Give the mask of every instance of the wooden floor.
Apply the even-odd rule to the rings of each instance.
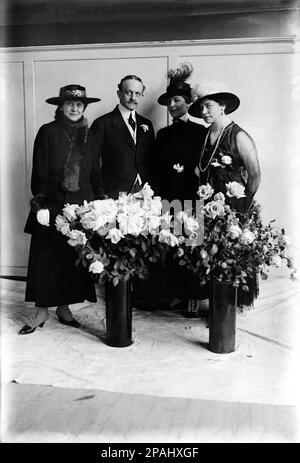
[[[159,396],[159,394],[141,393],[117,392],[103,388],[94,389],[69,387],[54,387],[41,384],[19,383],[13,381],[2,383],[1,418],[1,441],[5,443],[80,443],[162,443],[166,442],[203,443],[219,442],[230,443],[248,442],[253,443],[295,443],[300,441],[299,410],[296,405],[269,401],[251,402],[246,401],[220,400],[222,388],[222,376],[215,374],[215,393],[204,399],[202,394],[197,398]],[[268,350],[279,356],[281,352],[299,352],[299,336],[292,330],[293,337],[286,338],[288,325],[284,310],[274,312],[274,306],[289,308],[289,314],[298,313],[287,301],[294,301],[299,287],[293,286],[289,290],[284,280],[278,282],[274,280],[265,291],[264,298],[254,317],[240,319],[239,329],[243,336],[249,336],[256,350]],[[20,301],[24,285],[18,281],[15,292],[11,283],[2,298],[2,304],[12,307]],[[258,360],[253,353],[241,349],[235,358],[235,368],[248,369]],[[268,314],[268,307],[273,307],[273,313],[282,315],[271,318]],[[233,357],[226,359],[222,358],[228,369]],[[276,359],[267,357],[272,365],[276,371]],[[257,364],[257,375],[261,374],[261,364]],[[151,316],[146,321],[145,329],[150,326]],[[264,396],[272,395],[272,391],[263,391]],[[210,367],[211,376],[218,369]],[[143,343],[139,343],[137,350],[143,349]],[[272,319],[272,330],[267,328]],[[297,328],[290,322],[289,329]],[[30,339],[43,341],[43,337]],[[211,401],[209,397],[219,398]],[[2,358],[6,353],[2,351]],[[171,374],[167,371],[166,376]]]
[[[45,386],[10,384],[8,386],[9,405],[3,416],[2,432],[5,436],[5,442],[66,442],[108,442],[115,443],[132,442],[136,443],[143,442],[190,442],[194,443],[217,442],[257,442],[291,443],[300,441],[296,431],[297,425],[297,414],[294,406],[278,406],[266,404],[254,404],[160,397],[135,394],[126,394],[92,390],[67,389]]]

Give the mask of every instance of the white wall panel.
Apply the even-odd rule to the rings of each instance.
[[[0,118],[1,133],[1,265],[9,267],[21,267],[26,265],[28,249],[28,240],[26,236],[23,232],[28,208],[27,180],[26,175],[26,132],[24,94],[24,69],[23,62],[12,62],[1,65],[1,78],[6,91],[2,93],[1,104]]]

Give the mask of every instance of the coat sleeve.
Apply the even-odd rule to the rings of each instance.
[[[104,184],[102,171],[101,166],[101,157],[98,149],[94,142],[93,136],[90,129],[88,137],[88,150],[90,151],[90,155],[92,160],[91,171],[90,179],[95,199],[104,199]]]
[[[92,156],[92,168],[91,181],[95,197],[95,199],[103,199],[105,196],[105,187],[102,170],[102,150],[104,141],[105,127],[105,121],[101,118],[97,118],[92,124],[89,130],[88,146]]]
[[[163,154],[164,148],[163,138],[164,138],[161,130],[157,132],[157,134],[154,146],[154,166],[153,181],[153,185],[154,191],[156,195],[161,196],[161,192],[162,188],[161,187],[164,180],[163,175]]]
[[[31,180],[31,188],[33,196],[30,202],[31,209],[36,212],[41,209],[46,208],[51,208],[46,194],[48,186],[49,166],[49,151],[50,151],[48,130],[46,124],[39,129],[39,130],[35,139],[33,153],[32,171]]]

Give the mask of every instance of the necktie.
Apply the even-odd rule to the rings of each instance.
[[[186,122],[185,122],[181,119],[173,119],[173,124],[178,124],[183,125],[184,124],[185,126]]]
[[[135,130],[135,126],[136,126],[135,122],[132,116],[132,112],[131,111],[129,118],[128,117],[128,122],[131,127],[133,130],[133,131]]]

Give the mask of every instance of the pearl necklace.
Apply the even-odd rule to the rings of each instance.
[[[221,131],[217,139],[215,147],[213,150],[212,154],[205,168],[203,169],[202,170],[201,164],[202,158],[205,150],[209,135],[210,135],[211,131],[210,128],[206,136],[205,140],[200,156],[199,166],[200,170],[202,173],[206,171],[210,165],[214,155],[218,147],[223,133],[226,126],[224,126]]]

